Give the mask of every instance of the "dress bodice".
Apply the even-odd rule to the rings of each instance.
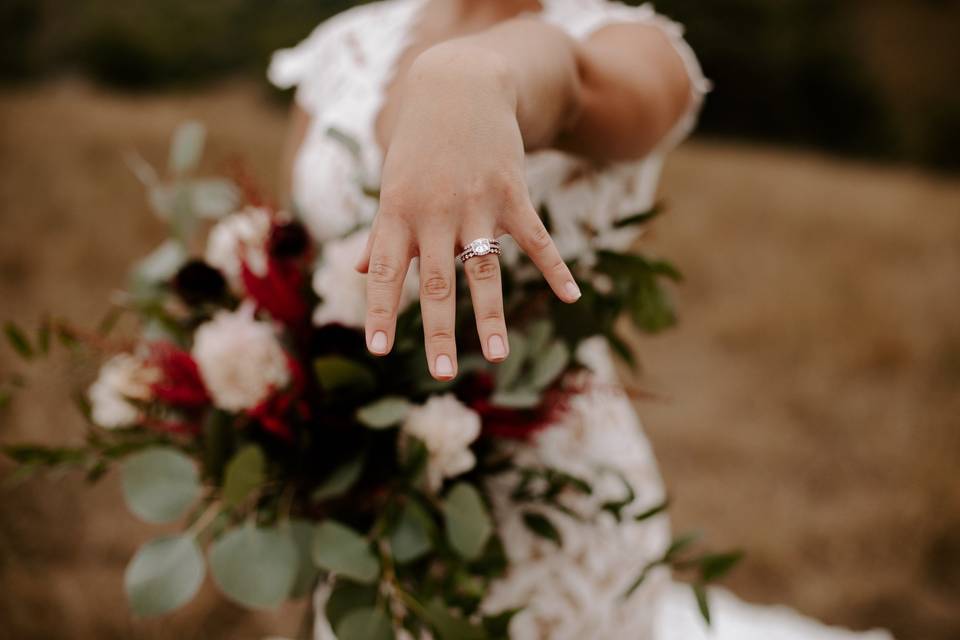
[[[391,0],[358,6],[325,22],[297,47],[276,52],[269,70],[270,80],[282,88],[297,86],[296,101],[312,118],[294,165],[293,197],[312,233],[321,241],[339,237],[358,227],[371,223],[378,203],[370,193],[379,183],[383,154],[375,135],[375,122],[398,57],[403,52],[426,0]],[[692,128],[708,85],[692,52],[682,38],[682,27],[655,13],[650,5],[631,7],[605,0],[541,0],[540,17],[580,39],[611,22],[641,22],[660,27],[673,43],[690,73],[692,97],[688,112],[653,152],[641,160],[600,165],[567,153],[551,150],[531,152],[527,157],[527,181],[533,205],[550,210],[554,240],[565,258],[580,256],[592,246],[625,249],[637,233],[631,229],[615,229],[615,221],[647,209],[652,205],[663,158]]]

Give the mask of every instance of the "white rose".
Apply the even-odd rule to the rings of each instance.
[[[435,491],[440,488],[444,478],[450,478],[466,472],[473,468],[476,461],[470,446],[479,436],[481,428],[481,422],[479,414],[463,405],[452,393],[441,396],[433,396],[423,405],[411,410],[403,425],[404,432],[421,440],[428,450],[427,479],[429,488]]]
[[[357,272],[354,267],[366,245],[370,231],[365,229],[356,232],[342,239],[330,241],[324,244],[321,263],[313,274],[313,289],[322,300],[315,310],[313,320],[316,325],[335,323],[350,327],[363,327],[365,323],[366,309],[366,276]],[[415,268],[408,271],[401,294],[400,307],[401,311],[418,298],[419,280]]]
[[[259,276],[265,275],[267,270],[267,260],[266,247],[272,224],[270,213],[265,208],[248,207],[224,218],[213,227],[209,233],[205,255],[206,262],[222,272],[234,292],[243,292],[242,266],[245,262],[251,272]]]
[[[286,355],[277,339],[272,324],[253,319],[254,309],[251,304],[245,304],[234,312],[221,311],[212,320],[200,326],[195,333],[192,355],[199,368],[201,376],[217,407],[230,411],[236,411],[253,408],[265,399],[272,390],[283,387],[289,382],[290,376]]]
[[[102,365],[97,379],[88,391],[93,422],[105,428],[116,428],[133,425],[141,418],[141,412],[134,402],[149,402],[152,398],[152,385],[159,381],[160,373],[156,368],[149,366],[139,357],[132,354],[122,353],[113,357]]]

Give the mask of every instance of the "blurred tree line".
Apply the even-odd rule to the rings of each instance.
[[[947,168],[960,169],[960,44],[960,0],[658,0],[657,9],[686,24],[689,38],[716,86],[703,117],[701,132],[746,137]],[[271,51],[297,42],[325,18],[358,2],[345,0],[4,0],[0,4],[0,80],[9,83],[28,81],[66,71],[81,72],[107,85],[136,90],[189,85],[234,73],[261,77]]]

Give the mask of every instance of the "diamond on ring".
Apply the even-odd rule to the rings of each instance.
[[[464,263],[471,258],[492,254],[497,255],[501,255],[501,250],[499,241],[495,239],[485,238],[478,238],[464,246],[463,251],[456,257],[460,262]]]

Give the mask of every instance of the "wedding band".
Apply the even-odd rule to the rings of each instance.
[[[497,255],[501,255],[501,248],[500,243],[497,239],[483,238],[478,238],[464,246],[462,252],[456,257],[460,262],[464,263],[471,258],[483,256],[490,254]]]

